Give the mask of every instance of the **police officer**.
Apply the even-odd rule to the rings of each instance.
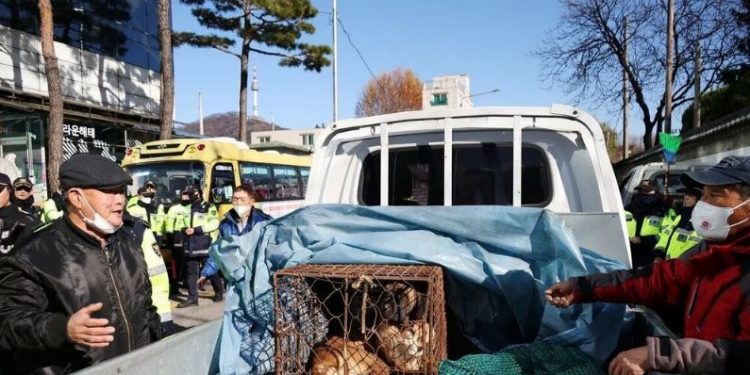
[[[122,226],[125,201],[125,187],[133,181],[115,162],[96,154],[75,154],[60,166],[59,180],[65,195],[67,209],[64,217],[39,228],[30,236],[17,243],[13,256],[0,257],[0,273],[4,281],[0,284],[0,320],[3,328],[0,332],[0,350],[13,350],[18,373],[66,374],[142,347],[161,337],[160,321],[152,302],[147,269],[138,245],[118,233]]]
[[[219,220],[217,211],[214,205],[204,201],[201,189],[197,185],[186,190],[191,199],[190,210],[180,223],[175,223],[174,231],[178,231],[184,236],[183,245],[189,294],[187,300],[181,303],[176,307],[181,308],[198,305],[198,287],[197,283],[201,266],[207,259],[210,246],[214,239],[218,237]]]
[[[138,189],[137,201],[136,204],[126,208],[129,214],[148,223],[150,229],[157,239],[158,243],[161,243],[161,237],[164,232],[164,224],[166,216],[165,214],[163,205],[155,205],[153,201],[155,194],[156,193],[145,186]]]
[[[21,209],[16,205],[11,202],[12,191],[9,177],[0,172],[0,256],[7,254],[12,250],[16,242],[21,236],[25,229],[30,229],[34,222],[33,216],[29,213]]]
[[[155,195],[156,191],[156,184],[152,181],[147,181],[142,187],[138,189],[138,195],[131,197],[128,201],[126,205],[126,209],[130,210],[129,209],[137,204],[141,199],[142,191],[147,192],[149,196],[153,199]]]
[[[645,181],[636,188],[636,193],[633,197],[630,204],[626,208],[626,219],[630,213],[632,218],[629,224],[632,263],[634,268],[649,264],[653,262],[654,252],[653,250],[658,240],[658,236],[661,231],[662,217],[667,212],[667,208],[661,196],[656,190],[648,181]]]
[[[677,258],[703,240],[701,237],[694,229],[690,220],[695,206],[702,194],[701,190],[694,187],[686,187],[677,191],[684,194],[683,203],[678,209],[676,217],[669,227],[663,230],[656,248],[657,253],[659,257],[669,259]]]
[[[29,179],[25,177],[19,177],[13,181],[13,186],[14,194],[12,200],[14,204],[26,212],[30,214],[37,220],[41,220],[41,208],[35,205],[35,199],[32,193],[33,185]]]
[[[171,248],[171,263],[173,271],[171,274],[170,285],[171,294],[175,295],[179,295],[179,282],[184,281],[186,277],[185,268],[185,259],[183,245],[185,237],[181,230],[189,220],[192,201],[188,190],[183,190],[180,194],[180,198],[178,202],[169,208],[165,219],[164,230],[167,240],[168,247]]]

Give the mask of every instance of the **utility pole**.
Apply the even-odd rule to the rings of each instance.
[[[702,64],[701,57],[700,44],[697,40],[695,43],[695,62],[694,83],[695,81],[694,89],[693,116],[693,128],[696,129],[700,127],[701,123],[700,119],[701,115],[701,76]]]
[[[671,134],[672,126],[671,128],[672,98],[673,63],[674,37],[674,0],[668,0],[667,44],[666,65],[666,77],[665,100],[665,122],[664,131],[669,134]]]
[[[253,79],[251,85],[251,89],[253,93],[253,116],[257,118],[258,116],[259,118],[258,98],[259,90],[259,86],[257,78],[257,73],[256,68],[257,67],[253,66]]]
[[[628,109],[629,105],[628,90],[628,78],[627,67],[629,63],[628,56],[628,40],[627,27],[628,23],[627,16],[624,20],[623,33],[623,51],[624,57],[623,80],[623,129],[622,152],[622,156],[623,160],[628,158],[628,131],[627,133],[628,125],[628,117],[629,113]]]
[[[337,13],[336,0],[332,0],[332,12],[333,34],[333,58],[332,62],[333,68],[333,119],[334,125],[338,120],[338,75],[337,52],[337,48],[338,44],[337,39],[337,24],[338,20]]]
[[[198,93],[199,109],[199,133],[202,137],[204,135],[204,131],[203,112],[202,93],[200,92]]]

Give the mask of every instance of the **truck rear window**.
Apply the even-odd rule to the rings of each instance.
[[[453,149],[453,205],[512,205],[512,144],[502,144],[486,143],[473,145],[456,145]],[[443,183],[444,167],[442,146],[416,146],[418,147],[391,149],[389,165],[389,205],[443,205],[444,188]],[[544,154],[540,149],[530,146],[522,146],[522,204],[529,206],[544,206],[551,200],[551,190],[549,166]],[[380,205],[380,151],[367,155],[364,161],[360,199],[361,203],[367,205]]]

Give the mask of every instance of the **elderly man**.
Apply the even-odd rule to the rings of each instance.
[[[151,301],[151,294],[146,265],[137,245],[120,232],[125,201],[125,188],[132,180],[117,164],[99,155],[77,153],[61,165],[59,179],[67,204],[67,210],[63,218],[47,224],[16,246],[13,256],[0,259],[0,349],[14,351],[16,372],[54,374],[71,372],[144,346],[160,337],[159,318]]]
[[[610,364],[610,374],[641,374],[652,371],[698,374],[745,374],[750,367],[750,292],[748,288],[750,277],[750,158],[727,157],[715,166],[702,171],[688,172],[681,177],[687,187],[702,186],[703,195],[693,210],[691,221],[694,228],[706,241],[704,249],[691,256],[660,262],[639,270],[621,271],[575,278],[552,286],[546,292],[548,301],[559,307],[566,307],[573,303],[598,301],[642,304],[650,307],[681,306],[684,312],[684,338],[648,337],[646,345],[620,353]]]

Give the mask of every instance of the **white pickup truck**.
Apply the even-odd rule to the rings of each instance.
[[[479,108],[409,112],[342,121],[328,126],[319,136],[306,196],[306,204],[337,203],[364,205],[506,205],[544,208],[562,217],[575,236],[579,245],[630,266],[630,257],[622,205],[615,177],[607,154],[601,128],[592,116],[569,106]],[[204,374],[208,372],[218,332],[218,322],[213,322],[168,338],[151,346],[87,369],[82,373],[101,374],[107,373],[134,374],[157,371],[163,374]],[[633,342],[620,342],[629,345],[648,334],[669,334],[649,311],[637,311],[631,331]]]
[[[337,203],[368,205],[510,205],[544,208],[564,217],[567,225],[572,229],[580,246],[629,265],[630,259],[622,203],[600,126],[593,117],[578,109],[566,106],[545,107],[499,107],[409,112],[342,121],[327,128],[319,135],[306,197],[306,204]]]

